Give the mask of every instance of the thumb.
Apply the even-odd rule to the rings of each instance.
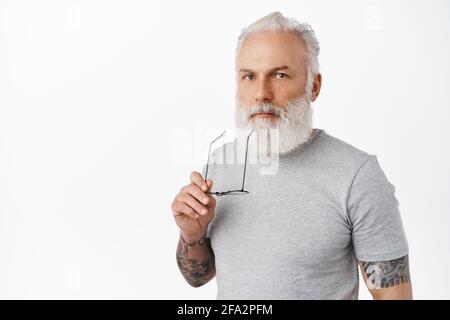
[[[213,183],[213,181],[209,179],[208,178],[206,182],[207,184],[208,190],[206,191],[211,191]]]

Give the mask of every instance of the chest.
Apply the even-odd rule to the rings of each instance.
[[[348,249],[351,244],[351,227],[346,219],[339,193],[329,189],[323,184],[305,175],[299,175],[288,179],[299,183],[286,183],[286,177],[278,177],[264,176],[257,179],[248,179],[245,188],[251,192],[247,195],[235,196],[222,196],[217,199],[216,214],[215,218],[211,223],[211,243],[217,259],[246,259],[242,262],[253,266],[259,263],[276,262],[316,265],[320,262],[338,260],[339,256]]]

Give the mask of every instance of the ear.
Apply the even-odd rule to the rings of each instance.
[[[321,73],[318,73],[314,78],[312,91],[311,96],[311,101],[315,101],[319,95],[321,89],[322,81],[322,77]]]

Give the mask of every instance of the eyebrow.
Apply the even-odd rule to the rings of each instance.
[[[283,66],[280,66],[270,69],[269,72],[272,73],[276,71],[289,69],[290,68],[286,65],[281,65]],[[239,73],[244,72],[251,72],[253,73],[254,71],[250,69],[246,68],[241,68],[240,70],[239,68]]]

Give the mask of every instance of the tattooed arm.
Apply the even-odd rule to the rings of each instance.
[[[216,202],[215,198],[210,194],[204,193],[211,190],[213,182],[210,180],[205,181],[199,172],[192,172],[190,177],[191,183],[181,189],[172,203],[172,210],[175,221],[180,229],[180,237],[178,243],[176,255],[177,263],[182,274],[189,284],[194,287],[198,287],[206,283],[215,276],[215,257],[210,242],[210,238],[206,237],[207,232],[210,221],[214,218]]]
[[[388,299],[393,300],[397,299],[408,300],[412,299],[412,290],[409,269],[408,255],[400,258],[388,261],[374,262],[366,262],[360,261],[359,263],[364,280],[374,300]]]
[[[181,272],[184,277],[189,284],[194,287],[199,287],[205,284],[215,276],[215,259],[213,251],[210,244],[210,238],[206,238],[206,234],[200,240],[189,242],[185,241],[181,235],[178,244],[176,256],[178,265]]]

